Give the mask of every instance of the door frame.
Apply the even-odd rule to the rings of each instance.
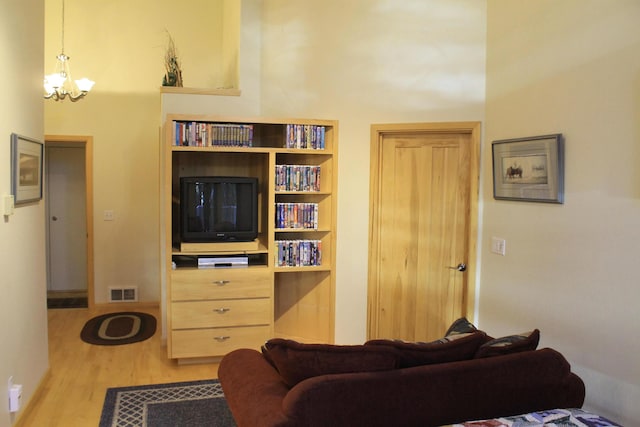
[[[464,290],[463,315],[474,320],[476,300],[476,275],[478,231],[478,201],[479,197],[481,122],[435,122],[427,123],[371,124],[370,164],[369,231],[368,278],[367,339],[373,339],[377,328],[377,315],[373,312],[379,304],[377,288],[379,273],[379,266],[378,262],[381,244],[378,240],[378,231],[380,218],[379,193],[381,182],[381,167],[382,143],[386,135],[395,134],[413,135],[420,134],[464,134],[469,136],[470,147],[469,194],[469,222],[468,241],[466,289]]]
[[[88,309],[92,309],[94,305],[94,244],[93,221],[93,171],[92,167],[93,151],[93,137],[81,135],[45,135],[45,146],[72,147],[83,147],[85,152],[85,178],[86,204],[85,208],[87,235],[86,244],[87,266],[87,299]]]

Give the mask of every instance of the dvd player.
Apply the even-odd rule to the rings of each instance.
[[[198,268],[227,268],[248,267],[248,256],[235,256],[233,257],[198,257]]]

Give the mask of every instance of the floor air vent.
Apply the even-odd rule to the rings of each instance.
[[[135,302],[138,300],[138,296],[137,287],[122,287],[124,288],[109,287],[109,302]]]

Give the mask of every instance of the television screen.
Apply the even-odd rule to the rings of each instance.
[[[183,242],[249,241],[254,240],[257,236],[257,190],[258,182],[257,178],[245,177],[182,177],[181,182],[180,205],[181,227],[180,234]]]

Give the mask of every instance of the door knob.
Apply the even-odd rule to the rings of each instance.
[[[466,265],[465,263],[461,263],[456,266],[450,266],[447,268],[452,269],[462,272],[466,271],[467,266]]]
[[[58,218],[56,216],[52,216],[52,220],[55,221],[57,221]]]

